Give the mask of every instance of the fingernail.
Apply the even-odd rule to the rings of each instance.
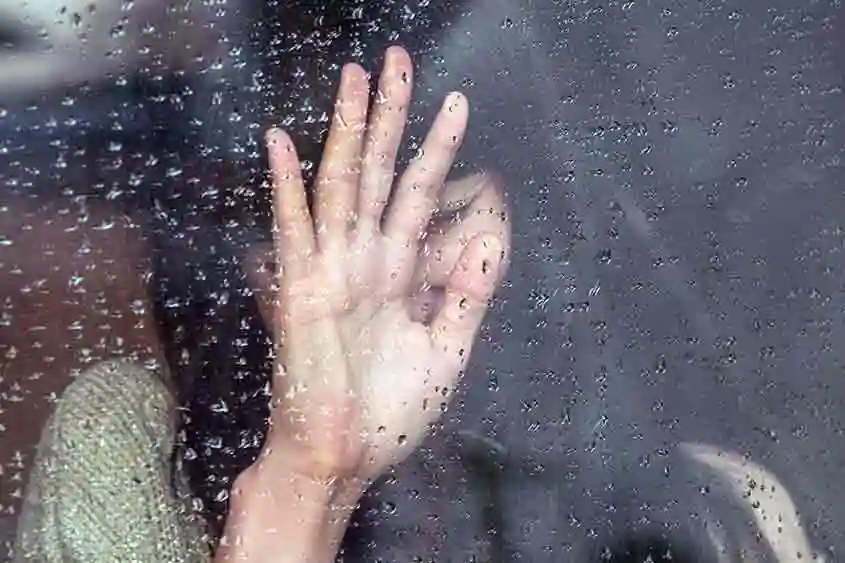
[[[407,53],[403,48],[396,46],[390,46],[385,52],[385,67],[389,66],[394,67],[402,62],[403,59],[407,57]],[[410,83],[411,77],[408,71],[403,70],[400,75],[402,83],[406,84]]]
[[[288,134],[283,129],[276,127],[272,127],[266,132],[265,137],[268,146],[274,146],[281,145],[283,150],[290,152],[293,150],[292,140]]]
[[[464,95],[459,92],[452,92],[447,95],[444,101],[444,107],[448,110],[446,111],[452,112],[458,109],[465,99]]]

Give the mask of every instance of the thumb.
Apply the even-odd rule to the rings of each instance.
[[[454,369],[456,375],[467,363],[471,349],[497,284],[504,254],[502,242],[493,234],[479,234],[467,244],[448,279],[443,304],[429,327],[429,333],[435,353],[442,356],[445,364]]]

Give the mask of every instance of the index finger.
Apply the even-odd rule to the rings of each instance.
[[[273,184],[274,236],[277,263],[284,274],[295,276],[303,272],[305,266],[316,250],[313,221],[309,210],[299,160],[292,141],[286,133],[278,129],[272,129],[267,133],[268,153]]]

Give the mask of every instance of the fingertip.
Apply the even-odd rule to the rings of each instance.
[[[410,71],[413,64],[411,60],[411,56],[405,48],[398,45],[390,45],[384,53],[384,57],[385,63],[400,67],[407,67],[407,71]]]
[[[385,66],[396,70],[401,73],[402,83],[409,84],[412,80],[413,62],[407,50],[400,46],[390,46],[385,53]]]
[[[353,86],[369,83],[369,74],[359,63],[349,62],[342,67],[341,74],[341,83],[346,85]]]
[[[469,106],[468,98],[460,91],[451,91],[446,97],[443,105],[444,109],[451,113],[464,113],[468,112]]]
[[[275,147],[290,143],[290,138],[285,131],[277,127],[270,127],[265,134],[265,140],[268,146]]]
[[[370,87],[370,75],[362,66],[356,63],[347,63],[342,68],[335,106],[336,117],[340,120],[333,121],[332,128],[341,127],[340,131],[345,134],[353,132],[357,135],[363,134],[367,116]]]
[[[441,107],[437,120],[444,129],[441,129],[441,134],[447,135],[455,151],[462,144],[463,138],[467,128],[469,112],[469,107],[467,98],[460,91],[454,91],[446,96]]]
[[[447,291],[452,302],[452,311],[447,311],[447,316],[452,316],[450,313],[462,316],[471,310],[481,311],[485,309],[495,290],[498,280],[499,271],[504,257],[504,248],[498,237],[492,234],[479,234],[471,240],[464,249],[458,263],[453,270],[447,282]]]
[[[273,127],[267,131],[266,136],[270,169],[275,181],[280,182],[291,179],[294,174],[298,172],[299,166],[299,160],[292,140],[289,134],[282,129]]]
[[[280,166],[287,168],[291,166],[293,161],[298,161],[293,141],[289,134],[280,128],[275,127],[268,129],[265,135],[271,167],[275,171]]]
[[[387,60],[396,61],[394,62],[406,61],[410,63],[411,59],[410,55],[407,50],[403,47],[399,45],[391,45],[386,49],[385,53],[385,57]]]

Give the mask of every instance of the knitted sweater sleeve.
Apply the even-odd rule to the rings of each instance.
[[[210,560],[200,526],[190,515],[190,511],[172,483],[171,460],[174,432],[172,399],[164,384],[142,367],[123,361],[113,361],[98,365],[81,374],[65,391],[43,433],[19,523],[15,554],[15,562],[78,563],[191,563]]]

